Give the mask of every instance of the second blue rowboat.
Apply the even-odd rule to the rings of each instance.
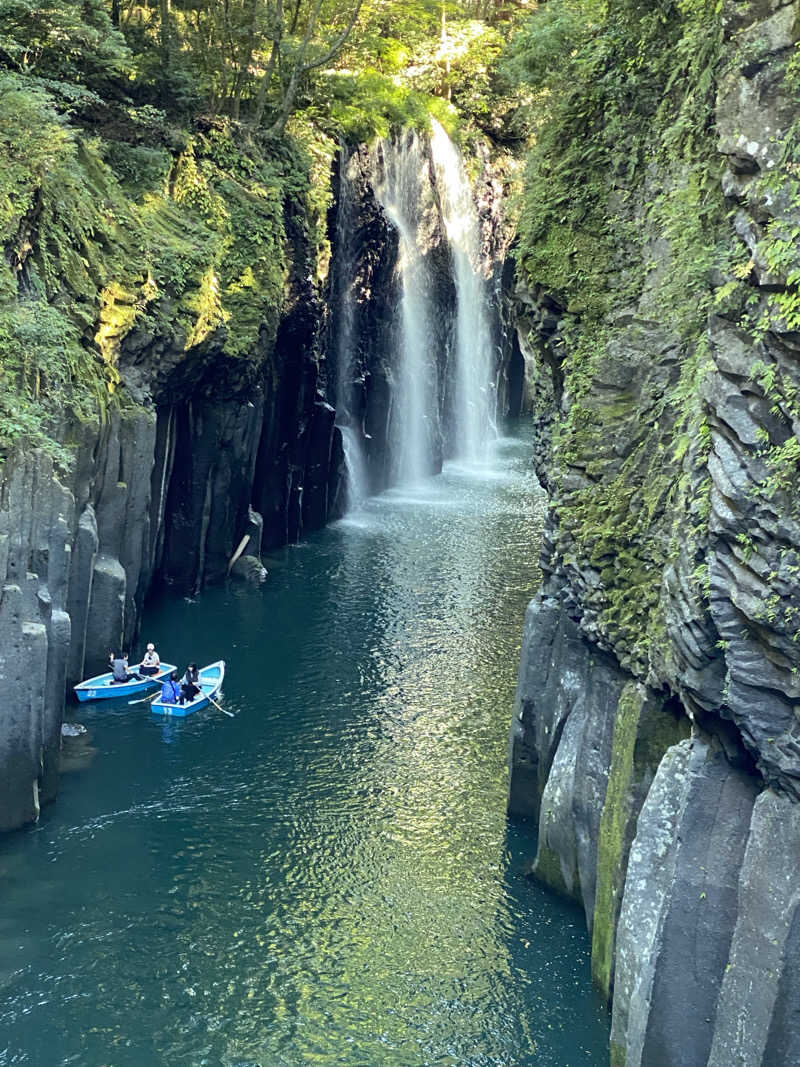
[[[158,697],[151,702],[152,711],[157,714],[175,717],[185,717],[206,706],[216,698],[221,688],[225,672],[225,661],[218,661],[200,669],[198,673],[201,692],[190,702],[182,704],[164,702]]]
[[[159,684],[177,668],[173,665],[161,663],[158,674],[128,681],[115,683],[111,672],[91,678],[74,686],[74,692],[80,702],[103,699],[117,699],[141,694]],[[133,665],[129,667],[129,672],[135,672],[139,665]]]

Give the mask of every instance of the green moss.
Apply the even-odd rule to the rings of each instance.
[[[578,885],[577,872],[573,872],[573,889],[568,888],[562,870],[562,863],[559,854],[540,841],[533,872],[535,878],[559,894],[579,902],[581,901]]]
[[[320,257],[327,200],[313,191],[312,172],[327,185],[333,144],[317,137],[309,150],[296,138],[274,143],[268,156],[254,142],[238,143],[234,128],[223,123],[201,135],[172,138],[177,148],[124,143],[118,126],[112,142],[87,137],[58,114],[46,90],[19,77],[0,75],[0,148],[12,163],[0,176],[0,228],[7,262],[24,266],[17,276],[5,265],[0,268],[0,377],[5,391],[0,407],[0,455],[26,441],[46,448],[64,464],[69,454],[52,437],[70,407],[81,417],[100,417],[107,402],[117,403],[118,359],[124,340],[136,329],[186,349],[212,341],[233,358],[259,362],[275,334],[284,303],[291,256],[287,219],[292,214],[311,218]],[[131,124],[130,136],[137,141],[140,132]],[[18,290],[18,278],[24,282],[24,299]]]
[[[676,716],[646,695],[646,689],[631,681],[622,691],[615,715],[612,757],[605,800],[601,818],[598,845],[597,879],[592,942],[592,972],[595,983],[606,999],[610,1001],[613,978],[616,932],[626,875],[629,850],[634,837],[639,810],[660,761],[667,749],[689,734],[688,720]]]
[[[601,583],[584,594],[606,637],[631,669],[646,674],[653,644],[664,631],[659,602],[663,570],[676,546],[702,542],[709,512],[702,509],[708,479],[700,474],[706,446],[700,387],[709,359],[704,333],[714,297],[708,282],[711,267],[719,263],[727,219],[719,182],[722,163],[716,152],[714,122],[715,95],[722,54],[722,12],[695,0],[682,0],[658,9],[637,0],[611,0],[605,5],[554,0],[532,18],[516,52],[533,85],[535,141],[530,153],[520,220],[519,265],[531,284],[553,292],[568,310],[561,323],[565,409],[554,426],[555,498],[562,556],[590,563],[601,571]],[[689,515],[691,527],[672,528],[675,516]],[[780,456],[785,471],[792,467],[793,457]],[[680,479],[680,465],[693,476]]]

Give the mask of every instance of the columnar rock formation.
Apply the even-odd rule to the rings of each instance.
[[[613,1005],[611,1056],[613,1065],[772,1065],[800,1063],[800,1031],[794,1006],[800,925],[800,593],[800,527],[797,514],[798,390],[797,265],[798,189],[794,149],[798,111],[791,72],[797,37],[796,5],[773,2],[724,5],[727,60],[719,76],[716,111],[717,150],[724,159],[721,187],[732,215],[719,236],[730,252],[710,274],[711,310],[704,336],[691,351],[659,314],[665,295],[664,269],[651,272],[635,305],[616,306],[604,320],[603,357],[591,365],[584,397],[583,435],[553,437],[577,403],[575,368],[566,357],[577,318],[556,293],[520,287],[519,334],[536,387],[537,463],[553,499],[543,559],[545,586],[528,610],[512,735],[510,811],[538,819],[540,836],[533,874],[583,904],[592,939],[594,977]],[[649,175],[650,187],[682,180],[680,175]],[[660,256],[669,271],[670,248],[661,236]],[[697,394],[696,417],[682,421]]]
[[[4,467],[0,505],[0,793],[0,829],[11,829],[37,818],[40,804],[55,796],[66,686],[105,669],[110,649],[134,650],[143,602],[155,579],[189,592],[224,577],[238,540],[248,532],[247,555],[257,560],[262,550],[296,539],[303,529],[318,527],[340,507],[341,445],[333,424],[333,411],[318,385],[320,362],[317,340],[322,319],[320,300],[298,280],[290,292],[277,338],[261,364],[237,364],[212,350],[184,353],[170,365],[170,354],[138,347],[132,338],[119,361],[124,382],[127,374],[140,402],[115,409],[97,435],[91,426],[71,425],[64,433],[79,435],[78,461],[71,473],[55,475],[51,461],[40,453],[14,455]]]

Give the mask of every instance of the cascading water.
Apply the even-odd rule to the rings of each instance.
[[[432,119],[431,149],[445,228],[453,259],[457,302],[455,338],[454,388],[451,418],[454,438],[453,445],[455,457],[472,462],[486,462],[490,457],[491,443],[496,437],[496,395],[493,384],[493,342],[490,320],[488,289],[480,268],[480,241],[478,221],[471,186],[460,155],[439,123]]]
[[[337,253],[334,267],[336,283],[338,320],[335,338],[336,368],[336,424],[341,431],[348,481],[348,507],[354,507],[368,495],[369,485],[364,453],[357,379],[358,373],[354,324],[354,304],[353,289],[355,281],[354,216],[355,197],[352,177],[350,173],[351,158],[343,151],[340,157],[340,172],[337,218]]]
[[[496,368],[491,296],[481,269],[479,220],[462,158],[440,125],[434,122],[430,140],[410,131],[379,143],[369,157],[369,174],[363,174],[364,154],[341,159],[336,250],[333,271],[335,304],[333,344],[337,421],[342,436],[348,472],[348,504],[359,504],[370,491],[391,484],[415,482],[440,469],[444,452],[470,464],[484,464],[491,458],[491,443],[495,438],[496,390],[493,378]],[[385,227],[387,220],[396,233],[396,258],[386,259]],[[363,197],[366,179],[382,212],[375,216],[375,203]]]
[[[424,184],[428,181],[428,162],[423,146],[415,133],[406,133],[400,140],[381,142],[373,155],[373,187],[377,198],[399,235],[398,264],[401,286],[397,379],[394,400],[392,444],[394,477],[399,482],[417,481],[433,470],[434,438],[438,421],[436,354],[432,330],[433,319],[423,253],[420,243],[420,226]]]

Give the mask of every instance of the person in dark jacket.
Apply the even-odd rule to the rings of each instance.
[[[177,678],[177,671],[173,671],[169,677],[164,680],[161,691],[161,702],[168,704],[175,704],[181,702],[181,688],[178,683]]]
[[[199,681],[199,672],[196,663],[190,663],[181,682],[181,703],[190,702],[201,692]]]
[[[119,684],[134,680],[139,680],[139,675],[135,673],[131,674],[128,669],[128,662],[127,655],[123,653],[118,654],[113,652],[109,656],[112,669],[113,677],[112,684]]]

